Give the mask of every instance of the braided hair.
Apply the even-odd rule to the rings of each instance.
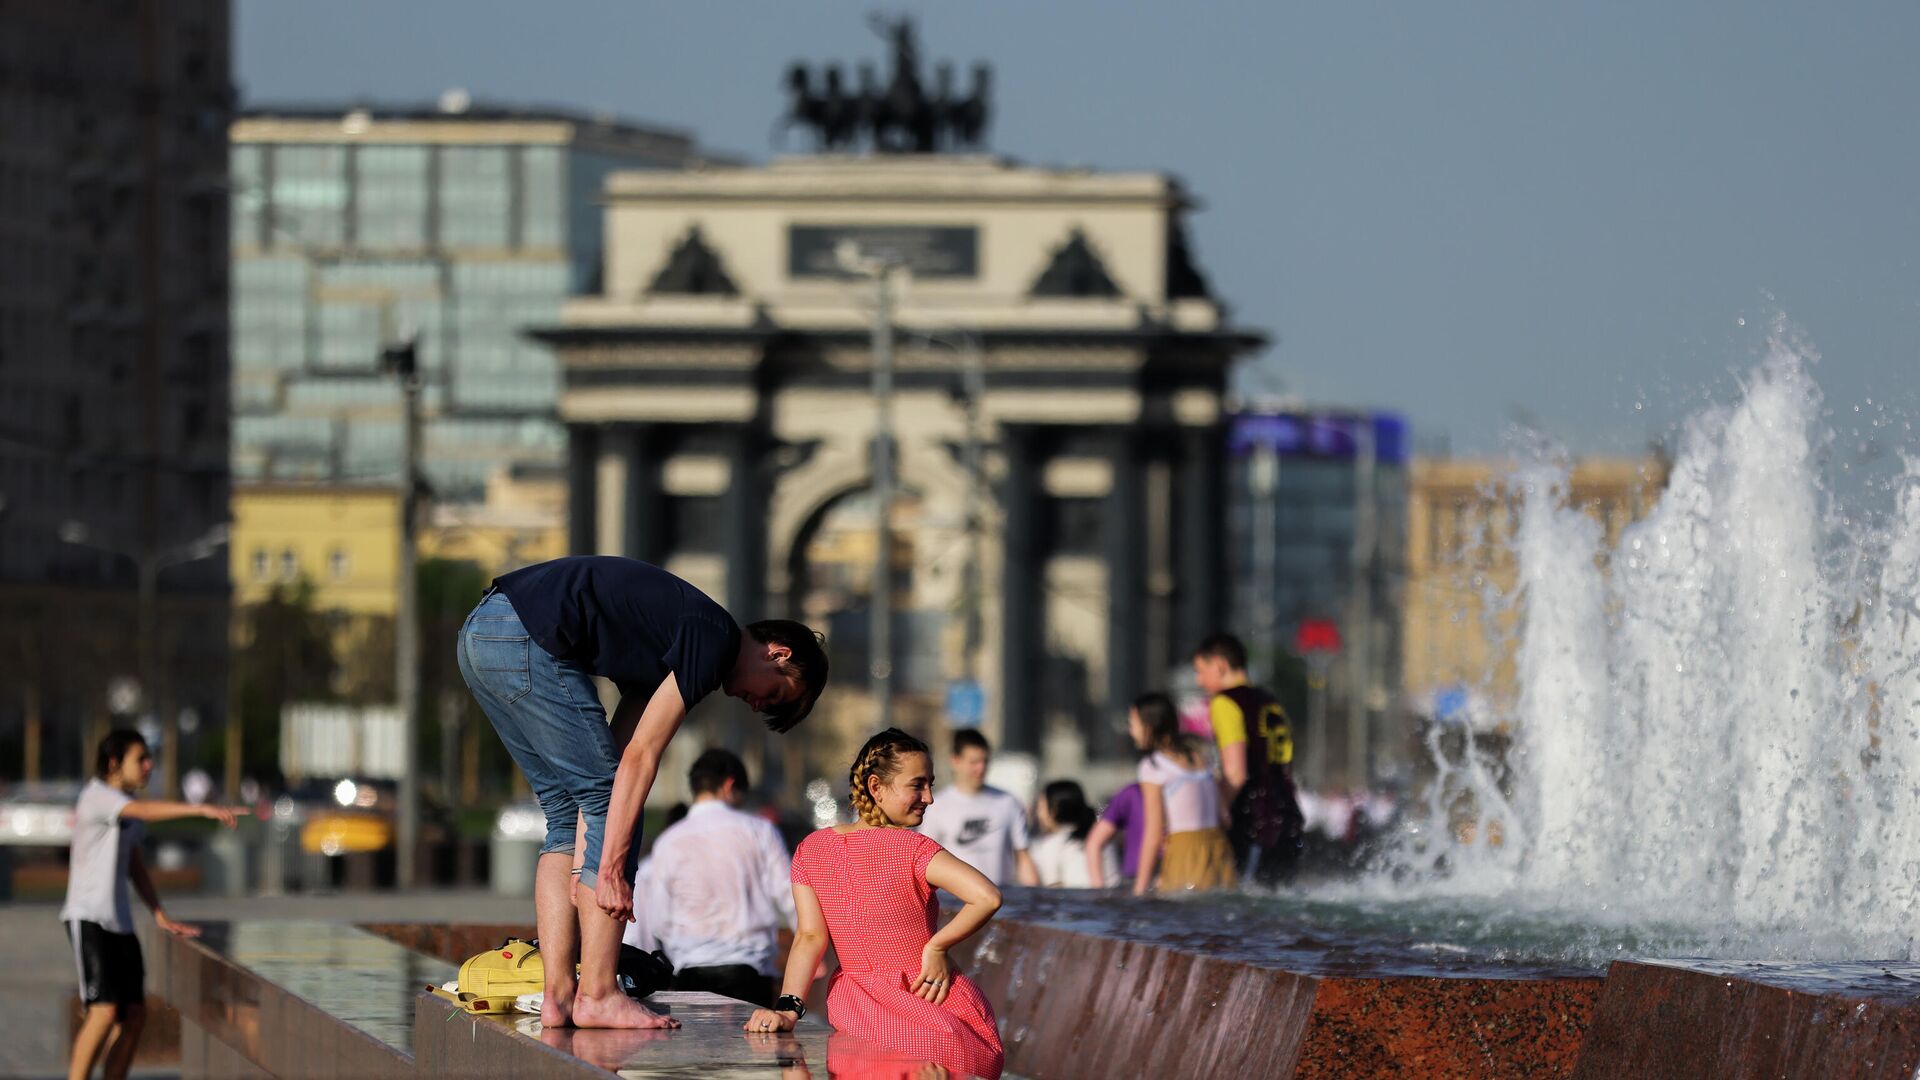
[[[867,788],[867,777],[876,775],[884,782],[890,779],[899,771],[901,758],[906,754],[917,753],[930,756],[929,748],[923,741],[897,728],[889,728],[872,736],[857,755],[850,771],[850,802],[860,821],[872,827],[889,827],[894,824],[874,800]]]

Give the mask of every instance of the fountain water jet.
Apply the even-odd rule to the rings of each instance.
[[[1912,959],[1915,951],[1910,925],[1920,893],[1920,460],[1909,460],[1892,515],[1875,530],[1832,512],[1820,480],[1821,396],[1808,371],[1811,353],[1780,331],[1734,406],[1703,411],[1688,422],[1659,505],[1608,549],[1599,522],[1566,502],[1565,466],[1526,464],[1511,480],[1521,508],[1514,536],[1517,683],[1509,791],[1495,789],[1487,763],[1450,762],[1428,807],[1440,812],[1464,791],[1473,794],[1480,820],[1462,831],[1442,817],[1421,823],[1359,895],[1490,906],[1498,918],[1544,918],[1599,929],[1571,952],[1594,960],[1611,934],[1622,951],[1691,951],[1727,957]],[[1483,839],[1497,829],[1503,850],[1490,850]]]

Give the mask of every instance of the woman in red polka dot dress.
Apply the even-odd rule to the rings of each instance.
[[[851,798],[860,822],[817,831],[801,843],[793,858],[792,881],[798,919],[781,996],[772,1010],[756,1010],[745,1027],[751,1031],[790,1031],[803,1013],[802,1000],[829,942],[841,962],[828,990],[827,1019],[835,1028],[884,1050],[921,1058],[964,1074],[995,1080],[1002,1074],[1004,1055],[992,1008],[975,985],[949,967],[947,952],[982,928],[1000,906],[1000,894],[988,878],[915,830],[932,801],[933,773],[928,746],[905,732],[890,728],[866,742],[851,771]],[[936,889],[945,889],[965,906],[944,928],[937,928]]]

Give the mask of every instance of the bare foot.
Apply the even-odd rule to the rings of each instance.
[[[569,987],[564,993],[557,993],[550,987],[543,993],[540,1017],[543,1028],[552,1028],[567,1027],[573,1025],[574,991]]]
[[[679,1021],[655,1012],[624,994],[618,992],[604,997],[577,996],[573,1001],[571,1023],[580,1028],[674,1029],[680,1027]]]

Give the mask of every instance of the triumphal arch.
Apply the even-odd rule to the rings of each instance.
[[[874,499],[876,264],[899,267],[892,275],[892,432],[897,490],[890,515],[896,717],[933,735],[981,701],[980,722],[1006,748],[1041,756],[1049,769],[1118,750],[1125,702],[1158,684],[1222,615],[1222,402],[1230,365],[1264,340],[1231,322],[1196,263],[1184,223],[1194,200],[1170,175],[1035,167],[977,153],[826,153],[753,166],[614,173],[606,187],[604,276],[598,293],[568,304],[562,325],[531,331],[558,355],[570,443],[573,550],[624,554],[666,565],[711,591],[743,618],[788,614],[827,628],[835,661],[834,698],[851,731],[871,719],[865,607],[878,550]]]

